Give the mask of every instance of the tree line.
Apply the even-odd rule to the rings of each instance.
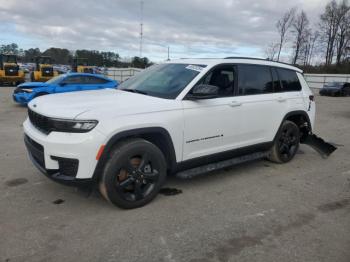
[[[320,14],[317,25],[311,25],[306,12],[296,8],[292,8],[286,11],[276,23],[276,29],[279,36],[278,40],[269,44],[265,51],[267,58],[271,60],[280,61],[283,50],[288,48],[288,52],[290,55],[290,63],[298,65],[308,72],[337,73],[350,73],[350,6],[346,0],[339,2],[333,0],[326,4],[324,11]]]
[[[90,64],[95,66],[114,67],[130,67],[145,68],[151,64],[150,60],[146,57],[139,57],[135,56],[130,59],[121,59],[118,53],[112,52],[106,52],[94,50],[81,50],[71,51],[67,49],[62,48],[58,48],[52,47],[42,52],[39,48],[30,48],[26,50],[19,48],[16,43],[0,45],[0,53],[5,53],[14,54],[18,56],[18,61],[24,63],[32,63],[35,61],[35,57],[40,56],[50,56],[55,64],[71,65],[74,57],[87,58]]]

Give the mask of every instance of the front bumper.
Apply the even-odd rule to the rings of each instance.
[[[105,136],[97,130],[95,129],[88,133],[72,133],[52,132],[47,135],[36,129],[28,119],[24,122],[25,144],[28,151],[29,157],[35,166],[48,177],[53,180],[62,184],[77,186],[82,185],[90,185],[93,181],[93,176],[97,163],[96,156],[99,149],[105,140]],[[70,164],[71,162],[71,166],[66,166]]]
[[[53,170],[45,169],[37,158],[39,156],[35,156],[32,145],[28,141],[28,139],[25,135],[24,141],[28,151],[28,154],[29,158],[37,169],[41,172],[47,177],[55,182],[66,185],[70,186],[79,187],[88,187],[86,188],[93,186],[93,179],[77,179],[74,177],[68,176],[61,174],[60,170]]]
[[[24,105],[27,105],[33,98],[35,96],[30,93],[14,93],[12,96],[14,101],[17,103]]]

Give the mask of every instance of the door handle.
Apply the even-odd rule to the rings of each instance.
[[[229,105],[232,107],[237,107],[242,105],[242,103],[240,102],[235,101],[231,101],[231,103]]]
[[[280,97],[278,97],[277,100],[279,102],[285,102],[286,100],[286,98]]]

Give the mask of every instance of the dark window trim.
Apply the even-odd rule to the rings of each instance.
[[[272,93],[282,93],[286,91],[283,91],[283,86],[279,75],[277,69],[279,67],[271,66],[270,65],[270,70],[272,75],[273,85],[273,90],[274,92]],[[274,70],[276,75],[278,79],[277,80],[279,81],[281,89],[279,90],[281,91],[276,91],[275,86],[275,82],[273,77],[272,70]]]

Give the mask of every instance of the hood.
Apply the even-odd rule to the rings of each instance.
[[[50,85],[44,82],[26,82],[28,83],[23,83],[19,85],[18,84],[18,88],[22,88],[21,89],[23,88],[30,89],[34,88],[41,87],[49,86]]]
[[[84,91],[48,95],[39,97],[31,101],[27,106],[38,113],[51,117],[72,119],[76,118],[83,119],[93,119],[100,120],[101,118],[113,116],[113,117],[153,112],[178,109],[180,105],[173,100],[165,99],[150,96],[122,91],[115,89],[104,89],[100,90]]]

